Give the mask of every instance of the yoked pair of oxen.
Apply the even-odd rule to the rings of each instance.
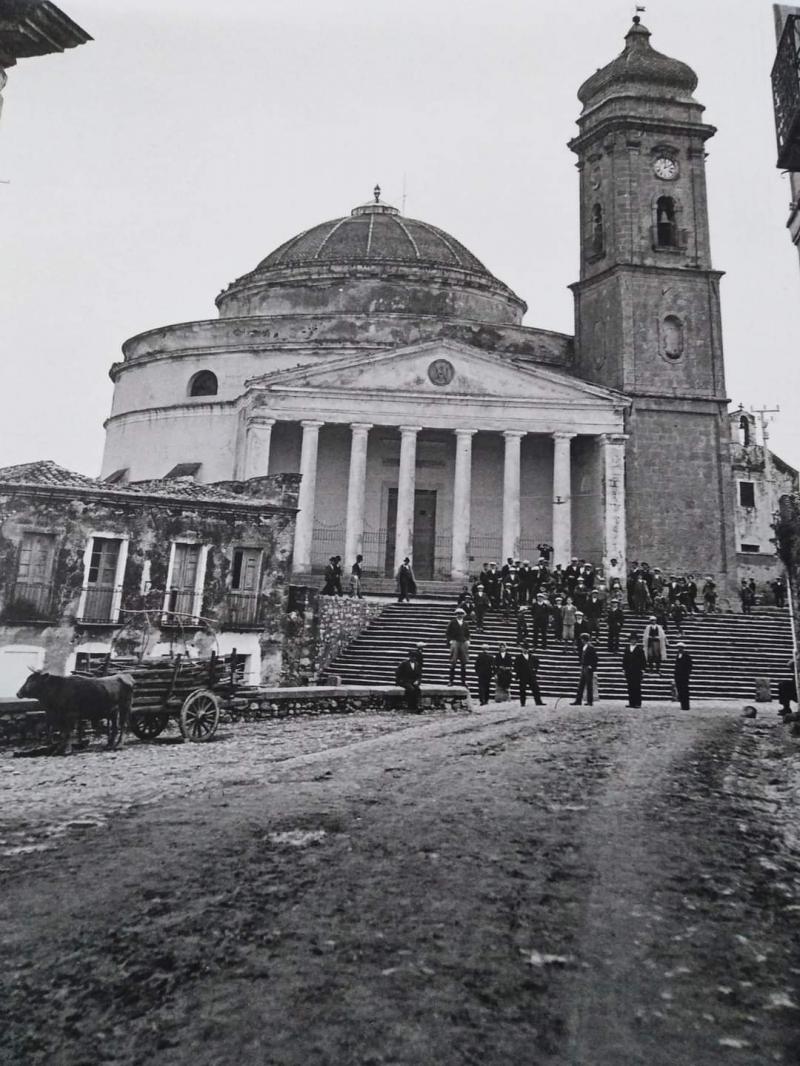
[[[108,747],[113,749],[122,747],[130,716],[134,679],[130,674],[124,673],[95,678],[76,676],[63,677],[34,669],[18,691],[17,697],[36,699],[45,711],[49,754],[71,754],[73,733],[83,718],[89,720],[95,729],[103,721],[107,722]],[[58,741],[53,740],[58,732]]]

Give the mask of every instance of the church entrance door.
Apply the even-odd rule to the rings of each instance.
[[[413,567],[416,578],[420,580],[432,580],[434,573],[436,519],[436,490],[415,490],[415,497],[413,539]],[[388,492],[386,553],[385,562],[385,572],[387,576],[393,576],[397,509],[397,488],[390,488]]]

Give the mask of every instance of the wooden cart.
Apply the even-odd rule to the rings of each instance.
[[[131,730],[140,740],[153,740],[161,734],[172,718],[176,719],[182,736],[188,741],[203,742],[211,740],[217,731],[221,713],[227,711],[239,685],[237,678],[237,658],[235,651],[228,662],[212,654],[210,658],[195,659],[179,654],[173,658],[142,660],[106,657],[100,668],[92,672],[94,676],[124,672],[133,675],[134,685],[130,723]]]

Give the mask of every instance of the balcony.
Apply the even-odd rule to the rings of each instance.
[[[223,621],[226,628],[235,629],[262,628],[263,606],[260,593],[249,591],[228,590],[223,615]]]
[[[778,150],[777,166],[784,170],[800,171],[800,15],[788,15],[778,46],[775,62],[772,69],[773,100]]]
[[[166,626],[183,627],[190,626],[195,627],[199,626],[198,611],[198,596],[194,587],[185,589],[173,588],[168,591],[162,618],[162,625]]]
[[[110,585],[95,585],[86,586],[82,589],[81,604],[78,621],[85,624],[114,624],[118,621],[121,587]]]
[[[56,603],[53,583],[31,582],[24,582],[18,581],[14,585],[3,611],[3,621],[8,622],[42,622],[55,620]]]

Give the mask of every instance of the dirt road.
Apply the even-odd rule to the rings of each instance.
[[[543,1064],[586,1066],[710,1066],[717,1063],[800,1063],[800,757],[767,711],[744,723],[735,708],[536,709],[508,705],[469,716],[430,719],[379,716],[242,725],[214,745],[134,745],[116,757],[98,750],[63,760],[0,760],[1,1001],[0,1062],[55,1066],[181,1066]]]

